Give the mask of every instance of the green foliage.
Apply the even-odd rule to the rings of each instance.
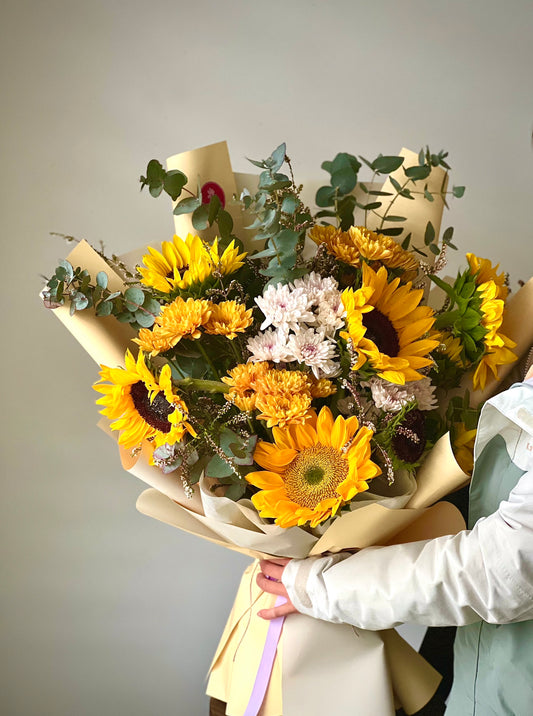
[[[85,309],[94,308],[96,315],[100,317],[104,317],[112,315],[121,322],[131,323],[135,328],[150,328],[154,323],[156,318],[160,311],[160,304],[151,294],[149,289],[139,286],[131,286],[122,293],[121,291],[112,292],[108,290],[108,276],[103,270],[98,273],[94,282],[87,270],[73,267],[68,261],[61,260],[53,275],[48,281],[43,291],[43,299],[46,306],[50,308],[56,308],[68,302],[70,309],[70,315]]]
[[[254,221],[247,228],[256,231],[255,239],[265,241],[265,248],[251,255],[252,260],[260,262],[259,272],[268,278],[270,284],[286,283],[303,274],[306,270],[301,260],[301,251],[303,247],[306,229],[311,225],[311,215],[300,199],[301,187],[295,185],[289,160],[286,156],[286,144],[281,144],[265,160],[249,160],[253,165],[262,169],[259,179],[258,190],[253,197],[248,193],[241,198],[244,207],[254,215]],[[290,176],[279,171],[285,162],[289,166]]]

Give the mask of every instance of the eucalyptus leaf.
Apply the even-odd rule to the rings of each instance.
[[[179,202],[176,206],[173,211],[174,215],[180,215],[193,212],[197,208],[201,205],[201,199],[197,197],[187,197]]]
[[[97,285],[103,289],[106,289],[108,284],[108,278],[107,274],[103,271],[99,271],[96,277],[96,279]]]
[[[183,187],[187,184],[188,178],[184,173],[178,170],[171,170],[165,173],[163,182],[163,186],[166,193],[170,195],[175,202],[181,194]]]
[[[379,156],[372,163],[372,169],[376,172],[380,174],[389,174],[395,171],[400,167],[401,167],[404,161],[404,157],[394,156]]]
[[[209,224],[208,218],[209,214],[209,206],[206,204],[202,204],[193,211],[192,216],[192,223],[194,227],[197,231],[202,231],[208,228]]]
[[[153,315],[147,312],[142,309],[138,309],[134,314],[136,322],[143,328],[151,328],[153,325],[155,320]]]
[[[143,290],[137,287],[129,287],[124,293],[124,297],[127,303],[131,304],[137,307],[143,305],[145,297]]]

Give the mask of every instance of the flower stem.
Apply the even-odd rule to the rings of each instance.
[[[200,352],[209,366],[215,377],[220,381],[220,376],[215,366],[207,353],[204,348],[198,340],[197,346]]]

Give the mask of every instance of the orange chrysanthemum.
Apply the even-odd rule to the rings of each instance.
[[[285,428],[273,427],[274,443],[259,441],[253,458],[264,470],[246,474],[247,481],[261,490],[251,498],[261,517],[274,519],[277,524],[285,528],[308,524],[313,527],[336,515],[340,507],[351,500],[355,495],[368,489],[368,481],[380,474],[381,470],[371,459],[370,441],[373,433],[368,427],[360,427],[356,416],[345,419],[340,415],[335,421],[329,408],[323,407],[318,416],[314,412],[304,425],[291,425]]]
[[[173,302],[162,307],[161,311],[155,320],[155,325],[152,331],[145,329],[140,329],[138,338],[132,339],[144,350],[153,356],[171,349],[183,338],[198,339],[201,335],[200,328],[206,324],[211,315],[213,305],[208,301],[189,298],[185,300],[179,296]]]

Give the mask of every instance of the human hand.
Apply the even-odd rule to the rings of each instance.
[[[263,609],[258,612],[258,616],[264,619],[269,620],[279,617],[286,616],[297,611],[290,599],[281,579],[285,566],[291,560],[281,559],[260,560],[260,572],[257,576],[257,584],[263,591],[283,597],[287,600],[284,604],[268,609]]]

